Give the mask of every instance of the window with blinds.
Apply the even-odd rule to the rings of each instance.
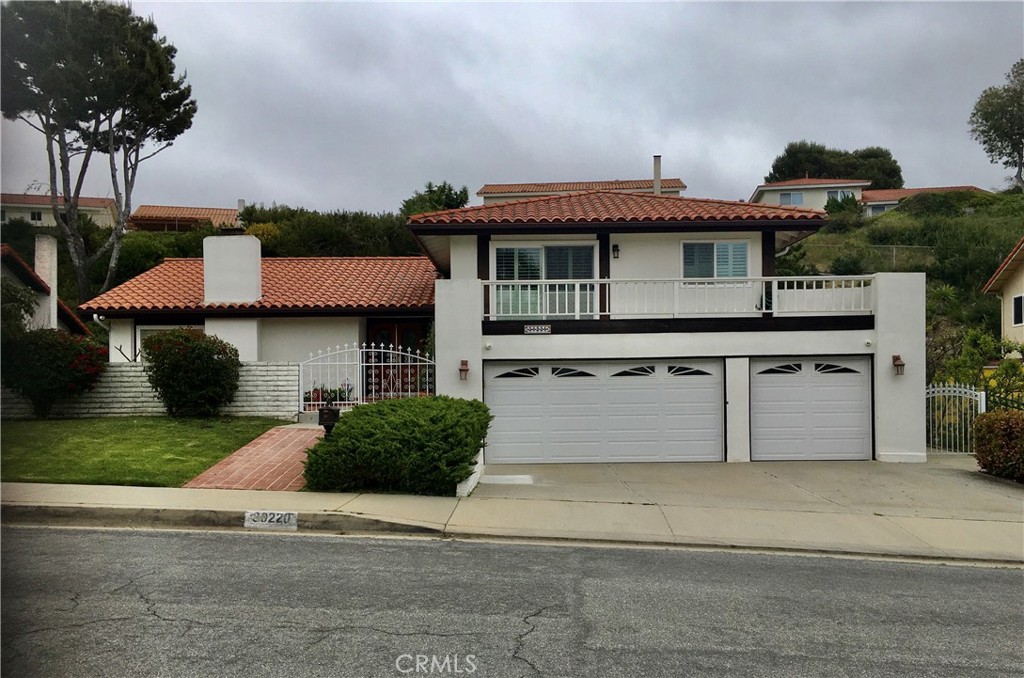
[[[500,247],[495,250],[496,280],[573,280],[594,278],[594,246],[548,246],[544,247]],[[542,269],[544,274],[542,279],[541,273]]]
[[[748,243],[744,241],[725,241],[710,243],[683,243],[683,278],[748,277]]]

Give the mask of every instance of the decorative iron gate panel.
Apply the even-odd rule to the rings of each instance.
[[[329,347],[319,351],[300,364],[300,374],[298,400],[299,411],[316,411],[327,405],[348,409],[358,404],[390,399],[433,395],[435,387],[435,363],[427,354],[390,345],[364,344]]]
[[[927,436],[927,447],[932,450],[969,454],[973,454],[972,426],[975,418],[986,410],[986,402],[985,393],[976,390],[970,386],[954,384],[933,384],[926,389]]]

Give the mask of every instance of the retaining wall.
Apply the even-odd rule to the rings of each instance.
[[[74,418],[115,416],[158,416],[167,414],[164,407],[150,386],[141,363],[109,363],[95,389],[76,398],[55,404],[50,415],[55,418]],[[234,401],[220,410],[222,414],[232,416],[265,416],[294,419],[297,412],[297,397],[299,374],[298,364],[285,362],[250,362],[242,364],[238,389]],[[32,411],[28,401],[4,388],[0,402],[0,416],[5,419],[23,419],[31,417]]]

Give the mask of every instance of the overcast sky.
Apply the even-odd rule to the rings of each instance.
[[[683,178],[687,196],[746,200],[788,141],[805,139],[848,150],[877,145],[889,148],[901,165],[907,187],[963,184],[1001,189],[1010,171],[991,163],[968,132],[967,119],[981,90],[1002,83],[1012,64],[1024,56],[1024,1],[996,3],[934,3],[412,4],[133,2],[135,13],[150,15],[178,51],[177,68],[187,71],[199,109],[192,128],[140,170],[133,203],[231,208],[238,199],[327,210],[393,211],[428,180],[469,186],[472,205],[482,202],[474,193],[486,183],[650,178],[653,154],[663,155],[663,176]],[[2,122],[2,184],[4,192],[23,192],[32,181],[47,181],[42,137],[22,123]],[[112,196],[102,164],[91,170],[84,195]]]

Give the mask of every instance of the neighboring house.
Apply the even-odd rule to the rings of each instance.
[[[519,200],[595,190],[652,194],[656,192],[654,179],[641,179],[635,180],[536,183],[508,184],[486,184],[475,194],[482,197],[484,206],[517,200]],[[660,182],[660,195],[678,197],[686,186],[680,178],[666,178]]]
[[[653,175],[652,179],[595,181],[504,184],[487,184],[477,191],[476,195],[482,197],[484,206],[540,197],[545,197],[597,190],[646,194],[678,197],[687,187],[680,178],[661,178],[661,156],[656,154],[653,158]]]
[[[28,324],[30,329],[59,328],[77,334],[90,334],[88,328],[66,304],[57,298],[56,291],[57,269],[57,243],[54,237],[40,234],[36,239],[34,268],[22,259],[14,249],[7,244],[0,245],[0,274],[33,291],[36,298],[36,310]]]
[[[212,208],[147,205],[141,205],[132,213],[127,226],[128,230],[168,232],[190,231],[208,223],[217,228],[237,228],[239,212],[244,205],[240,202],[239,208]]]
[[[736,202],[595,191],[411,216],[408,226],[442,274],[434,292],[438,393],[485,400],[494,416],[484,453],[486,463],[736,461],[788,459],[918,461],[925,460],[924,401],[924,274],[797,278],[775,278],[775,252],[820,229],[827,216],[819,211]]]
[[[975,186],[951,186],[945,187],[910,188],[896,189],[864,190],[862,194],[861,201],[864,206],[864,215],[869,217],[878,215],[896,208],[901,200],[911,196],[928,193],[963,192],[967,191],[988,192]]]
[[[411,350],[422,349],[432,317],[435,271],[426,257],[261,258],[259,241],[253,236],[227,235],[205,238],[203,259],[166,259],[163,263],[82,305],[82,310],[100,316],[110,324],[110,361],[119,362],[137,359],[146,334],[174,327],[196,327],[235,344],[243,361],[277,361],[300,362],[319,350],[338,345],[368,343],[401,345]]]
[[[36,226],[47,227],[55,227],[56,223],[52,212],[50,195],[22,194],[2,193],[0,197],[0,222],[5,223],[12,219],[21,218]],[[116,202],[110,198],[79,197],[79,212],[92,218],[95,223],[104,228],[112,228],[117,221]],[[63,206],[63,199],[59,199],[57,204]]]
[[[758,204],[805,208],[823,210],[829,198],[843,199],[851,195],[861,202],[863,191],[872,183],[868,180],[856,179],[804,178],[763,184],[757,187],[748,202]]]
[[[1012,341],[1024,343],[1024,237],[1022,237],[1013,248],[984,286],[982,292],[996,295],[1001,299],[1001,336]]]

